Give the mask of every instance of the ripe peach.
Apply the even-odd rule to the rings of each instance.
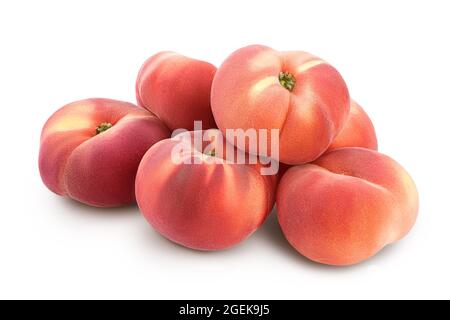
[[[378,149],[377,139],[374,127],[369,117],[362,107],[354,101],[352,99],[349,115],[344,125],[344,127],[339,133],[327,151],[329,151],[345,147],[361,147],[376,150]]]
[[[301,164],[315,160],[327,149],[343,126],[348,115],[350,104],[349,92],[343,79],[336,69],[321,59],[308,53],[299,51],[279,52],[265,46],[253,45],[238,50],[228,57],[218,70],[213,82],[211,96],[212,110],[218,126],[223,132],[227,129],[279,129],[279,155],[277,159],[286,164]],[[268,134],[265,143],[270,146],[271,142]]]
[[[135,177],[138,166],[145,152],[155,143],[171,135],[167,127],[154,115],[129,103],[105,99],[88,99],[66,105],[53,114],[44,126],[41,137],[39,160],[39,168],[43,182],[50,190],[62,196],[66,196],[89,205],[101,207],[111,207],[127,204],[135,201],[134,186]]]
[[[189,130],[194,130],[194,121],[202,121],[203,129],[216,128],[210,105],[210,97],[211,85],[217,68],[210,63],[189,58],[173,52],[161,52],[149,58],[143,65],[139,72],[136,83],[136,93],[138,104],[154,113],[172,130],[183,128]]]
[[[263,176],[260,171],[261,163],[250,164],[249,159],[245,160],[247,164],[237,164],[229,159],[230,152],[236,156],[239,151],[225,141],[219,130],[187,132],[155,144],[145,155],[139,167],[136,180],[136,198],[141,211],[150,224],[160,233],[171,241],[193,249],[204,250],[218,250],[228,248],[242,241],[252,233],[263,223],[273,207],[277,176]],[[209,141],[207,147],[202,140],[203,136]]]
[[[290,168],[283,177],[278,188],[277,199],[278,218],[285,237],[299,253],[316,262],[332,265],[349,265],[358,263],[374,255],[385,246],[404,237],[415,223],[418,210],[418,194],[413,180],[399,164],[387,156],[372,150],[361,148],[342,148],[330,152],[321,157],[315,163]]]

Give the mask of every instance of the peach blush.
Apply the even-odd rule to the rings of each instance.
[[[145,152],[155,143],[170,136],[168,128],[154,115],[129,103],[106,99],[97,98],[79,101],[66,105],[53,114],[42,129],[39,158],[39,168],[43,182],[50,190],[59,195],[66,196],[92,206],[105,207],[113,207],[135,202],[134,185],[135,177],[138,166]]]
[[[372,150],[361,148],[342,148],[325,154],[314,163],[290,168],[284,175],[280,183],[277,194],[278,218],[285,237],[296,250],[307,258],[320,263],[339,266],[356,264],[373,256],[385,246],[401,239],[408,233],[415,223],[418,211],[418,196],[415,184],[407,172],[395,161],[387,156]]]
[[[344,147],[361,147],[376,150],[378,149],[378,143],[374,127],[372,122],[367,114],[361,106],[352,100],[349,115],[343,129],[340,132],[327,151],[329,151]]]
[[[185,151],[175,152],[181,143],[176,138],[164,140],[154,145],[147,153],[140,164],[136,180],[136,198],[142,213],[155,230],[170,240],[186,247],[199,250],[219,250],[229,248],[241,242],[261,226],[273,207],[277,176],[261,176],[260,171],[261,164],[236,164],[222,159],[226,153],[227,143],[223,143],[221,147],[212,141],[213,148],[208,150],[196,147],[194,132],[183,133],[188,136],[188,146]],[[215,136],[219,136],[222,142],[224,139],[218,130],[207,130],[219,133]],[[184,161],[174,161],[174,153],[176,158]]]
[[[339,72],[327,62],[309,53],[298,51],[279,52],[268,47],[259,45],[253,45],[238,50],[229,56],[218,70],[213,82],[211,96],[212,111],[218,126],[224,133],[226,129],[254,129],[279,129],[279,161],[291,165],[301,164],[313,161],[325,152],[345,123],[350,107],[350,99],[347,87]],[[270,134],[263,136],[258,133],[258,139],[263,139],[266,146],[271,147]],[[247,145],[245,150],[251,152],[251,148]],[[268,155],[272,155],[270,148]]]
[[[210,94],[212,82],[216,71],[216,67],[207,62],[190,58],[173,52],[161,52],[151,57],[144,63],[139,72],[136,83],[136,93],[138,104],[154,113],[168,126],[170,130],[181,129],[194,130],[194,121],[202,121],[203,128],[207,129],[216,127],[212,113],[210,103]]]

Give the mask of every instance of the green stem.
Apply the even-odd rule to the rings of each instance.
[[[279,81],[282,86],[288,90],[292,92],[295,86],[296,80],[293,74],[292,74],[288,72],[280,72],[279,77]]]
[[[108,122],[103,122],[105,123],[101,123],[96,129],[96,133],[97,135],[108,130],[108,129],[112,128],[113,125],[112,124]]]
[[[205,154],[212,157],[214,157],[216,156],[216,151],[214,150],[212,150],[208,152]]]

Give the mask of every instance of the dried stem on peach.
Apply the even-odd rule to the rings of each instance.
[[[282,86],[288,90],[292,92],[295,86],[296,80],[294,75],[288,72],[280,72],[279,77],[279,81]]]
[[[108,130],[109,129],[113,127],[114,126],[110,123],[108,122],[104,122],[100,124],[96,129],[96,133],[97,135]]]

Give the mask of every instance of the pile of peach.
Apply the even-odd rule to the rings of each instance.
[[[371,120],[361,107],[350,98],[346,83],[335,68],[320,58],[301,51],[279,52],[261,45],[253,45],[238,50],[229,56],[219,69],[206,62],[192,59],[173,52],[160,52],[146,61],[139,72],[136,84],[137,106],[130,103],[100,98],[83,100],[66,105],[54,113],[44,126],[40,141],[39,168],[43,182],[54,193],[97,207],[114,207],[137,202],[142,213],[154,229],[170,240],[187,247],[200,250],[218,250],[228,248],[242,241],[262,225],[276,203],[279,224],[287,240],[299,253],[316,262],[333,265],[351,265],[369,258],[386,246],[404,237],[414,225],[418,210],[418,196],[414,182],[405,170],[392,158],[377,152],[377,140]],[[252,129],[277,132],[279,144],[274,147],[272,135],[257,134],[257,141],[273,148],[265,153],[246,144],[242,147],[224,133],[231,129],[245,131]],[[271,175],[262,174],[268,159],[281,164],[278,173]],[[231,152],[244,159],[244,163],[236,163],[224,157]],[[204,131],[194,131],[194,121],[201,121]],[[255,154],[260,156],[255,164],[249,160]]]

